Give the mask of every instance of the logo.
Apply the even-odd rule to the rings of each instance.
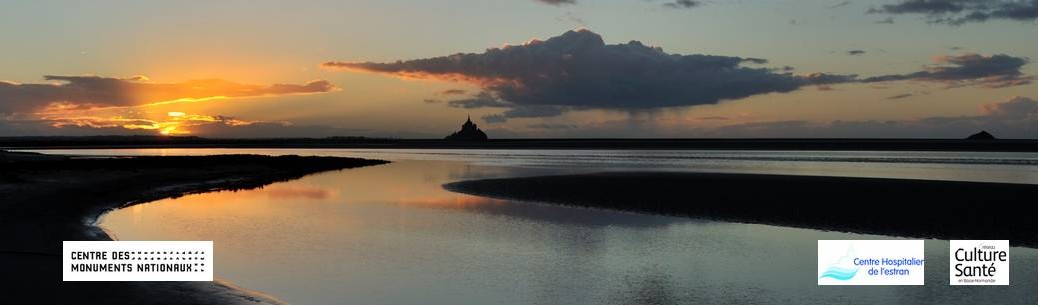
[[[62,254],[63,281],[213,281],[213,241],[63,241]]]
[[[851,279],[856,276],[861,267],[853,264],[854,252],[852,248],[848,247],[847,255],[841,257],[831,264],[827,266],[819,277],[819,279],[825,278],[829,278],[841,281],[846,281]]]
[[[924,285],[924,244],[922,240],[818,240],[818,285]]]
[[[951,240],[949,248],[949,262],[950,266],[949,273],[950,285],[1009,285],[1009,240]]]

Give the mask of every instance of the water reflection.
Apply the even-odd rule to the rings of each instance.
[[[285,185],[274,185],[264,189],[263,192],[270,197],[276,199],[293,199],[298,198],[302,199],[323,200],[327,200],[331,197],[339,195],[336,189]]]
[[[492,167],[508,166],[508,171],[564,170],[574,172],[605,170],[640,170],[718,172],[892,178],[1038,184],[1038,152],[953,152],[931,151],[770,151],[676,150],[532,150],[510,149],[479,150],[421,149],[76,149],[72,150],[46,150],[41,152],[59,154],[116,156],[125,155],[195,155],[243,153],[273,155],[295,154],[304,155],[344,156],[393,160],[453,161]],[[494,172],[480,170],[474,173],[486,177],[498,177]]]
[[[206,193],[155,202],[113,212],[102,223],[121,240],[214,240],[217,275],[241,286],[268,293],[295,304],[922,304],[1038,304],[1038,253],[1032,249],[1012,248],[1013,287],[952,287],[947,285],[947,241],[926,242],[926,287],[820,287],[815,285],[817,239],[874,239],[883,237],[757,225],[724,223],[496,200],[446,192],[439,185],[460,179],[519,176],[573,172],[555,168],[490,166],[451,161],[404,159],[388,165],[324,173],[248,191]]]
[[[636,228],[641,227],[653,227],[664,226],[678,222],[686,223],[693,222],[707,222],[704,221],[630,213],[572,207],[561,207],[538,203],[526,203],[516,204],[511,202],[491,199],[481,199],[492,204],[483,204],[467,206],[470,210],[492,215],[525,219],[548,223],[585,226],[620,226]]]

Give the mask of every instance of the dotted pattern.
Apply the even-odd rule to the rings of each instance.
[[[118,261],[139,261],[142,263],[188,263],[192,264],[193,268],[196,272],[204,272],[206,267],[205,260],[205,251],[130,251],[131,257],[127,259],[114,259]]]

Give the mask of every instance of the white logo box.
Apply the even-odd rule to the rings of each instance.
[[[817,285],[924,285],[925,265],[923,240],[818,240],[818,254]]]
[[[1009,274],[1010,270],[1009,259],[1009,240],[951,240],[949,244],[949,277],[950,285],[1009,285]]]
[[[63,281],[213,281],[213,241],[63,241],[62,259]]]

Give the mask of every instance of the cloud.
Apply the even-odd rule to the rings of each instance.
[[[534,129],[554,130],[565,129],[574,129],[579,127],[573,124],[553,124],[539,123],[537,124],[531,124],[527,125],[527,128]]]
[[[870,8],[866,13],[875,14],[911,14],[924,15],[928,23],[938,23],[954,25],[962,25],[968,23],[997,20],[1034,21],[1038,18],[1038,0],[903,0],[895,4],[882,5],[878,8]]]
[[[571,12],[566,12],[564,20],[562,17],[556,17],[556,20],[561,21],[569,21],[579,25],[583,27],[587,25],[586,24],[584,20],[580,17],[575,15]]]
[[[690,0],[673,0],[662,5],[669,8],[678,9],[686,9],[695,7],[700,5],[702,1]],[[576,4],[578,2],[575,0],[535,0],[538,2],[555,6],[570,5]],[[584,21],[569,14],[567,14],[570,20],[574,21],[583,25]],[[653,0],[646,0],[651,1]]]
[[[463,95],[467,93],[467,90],[459,89],[449,89],[440,92],[439,91],[437,95],[442,95],[440,96],[447,95]]]
[[[38,121],[47,124],[54,128],[89,128],[102,130],[120,128],[128,130],[136,130],[171,135],[191,133],[186,129],[204,125],[245,126],[257,123],[220,115],[214,116],[191,114],[180,112],[169,112],[167,117],[159,119],[153,119],[117,116],[110,117],[93,115],[62,115],[44,116]]]
[[[1033,119],[1038,120],[1038,102],[1034,99],[1026,97],[1016,96],[1004,102],[993,103],[989,103],[982,106],[982,111],[985,116],[999,118],[1024,119]]]
[[[879,20],[875,21],[876,24],[894,24],[895,22],[893,17],[886,17],[886,18]]]
[[[15,135],[37,135],[60,134],[76,135],[95,134],[180,134],[210,129],[215,130],[232,129],[236,130],[255,129],[261,126],[277,123],[246,121],[226,116],[212,116],[179,112],[171,112],[160,115],[131,107],[182,102],[194,102],[214,99],[287,95],[328,92],[337,89],[326,81],[320,80],[302,84],[250,85],[215,79],[195,80],[177,83],[156,83],[143,76],[135,76],[123,79],[94,76],[44,76],[50,83],[23,84],[0,81],[0,125],[12,128]]]
[[[812,85],[830,85],[835,84],[848,83],[857,81],[858,77],[857,75],[844,75],[814,72],[798,76],[798,78],[803,84]]]
[[[906,98],[911,97],[914,95],[910,93],[906,93],[904,94],[900,94],[892,96],[887,97],[884,99],[890,100],[894,100]]]
[[[631,110],[712,104],[762,94],[793,91],[805,86],[832,82],[839,78],[845,80],[853,76],[823,74],[807,77],[784,73],[776,73],[774,69],[746,67],[742,64],[765,64],[765,59],[725,56],[668,54],[658,47],[647,46],[637,41],[607,45],[599,35],[587,30],[576,30],[543,41],[534,40],[522,45],[488,49],[482,53],[462,53],[446,56],[384,63],[364,62],[326,62],[322,66],[330,68],[395,75],[401,77],[455,81],[475,84],[498,99],[512,103],[515,108],[489,119],[499,121],[503,118],[555,114],[574,109],[598,109]]]
[[[685,0],[676,0],[662,4],[666,7],[676,9],[687,9],[696,7],[701,5],[701,1]]]
[[[907,80],[943,83],[949,87],[976,86],[987,88],[999,88],[1029,84],[1034,80],[1034,76],[1026,75],[1021,71],[1022,67],[1029,63],[1029,59],[1021,57],[1015,57],[1003,54],[987,56],[971,53],[954,56],[942,56],[934,57],[934,66],[928,66],[922,71],[905,74],[896,74],[871,77],[862,79],[862,82],[878,82]]]
[[[868,9],[870,13],[879,13],[902,14],[914,13],[935,14],[958,13],[966,9],[964,6],[976,3],[977,4],[991,1],[961,0],[904,0],[897,4],[882,5],[880,9],[872,8]]]
[[[923,70],[904,74],[891,74],[860,78],[855,75],[835,75],[823,73],[810,73],[800,77],[806,84],[823,85],[858,82],[867,83],[898,81],[915,81],[940,83],[950,88],[968,86],[973,86],[985,88],[1000,88],[1030,84],[1036,77],[1022,73],[1022,68],[1030,62],[1029,58],[1012,56],[1003,54],[989,55],[983,55],[972,53],[968,53],[960,55],[942,55],[933,57],[933,65],[924,66]],[[863,50],[850,50],[847,55],[865,54]]]
[[[111,117],[95,116],[81,116],[47,117],[38,119],[18,120],[0,120],[0,136],[39,136],[62,135],[70,136],[91,135],[154,135],[158,134],[179,135],[198,135],[215,138],[300,137],[352,136],[369,132],[369,130],[340,128],[317,125],[297,125],[285,122],[253,121],[222,115],[179,114],[163,118],[150,119],[115,116]]]
[[[548,117],[557,116],[566,111],[563,107],[535,105],[531,106],[527,105],[521,105],[509,109],[499,114],[488,115],[481,117],[486,123],[501,123],[505,122],[509,119],[518,118],[527,118]]]
[[[838,8],[848,6],[850,3],[850,1],[843,1],[836,3],[826,6],[826,7],[831,9],[834,8]]]
[[[481,108],[510,108],[515,106],[513,104],[500,100],[494,97],[488,92],[481,92],[471,98],[455,100],[452,100],[447,103],[449,107],[470,109]]]
[[[205,124],[193,127],[192,134],[208,137],[217,138],[255,138],[259,137],[266,138],[318,138],[340,136],[347,136],[370,135],[371,130],[361,129],[344,128],[321,125],[299,125],[282,122],[257,122],[252,124],[235,126],[223,124]]]
[[[576,4],[576,0],[535,0],[538,2],[546,4],[558,6],[566,4],[567,5],[572,4]]]
[[[846,53],[851,56],[855,56],[862,55],[866,54],[866,51],[862,50],[850,50],[846,52]]]
[[[1030,60],[1003,54],[991,55],[968,54],[935,57],[933,65],[924,66],[923,70],[904,74],[892,74],[862,78],[853,74],[814,73],[790,74],[791,68],[769,68],[748,66],[768,63],[766,59],[712,55],[688,55],[665,53],[661,47],[647,46],[637,41],[618,44],[605,44],[601,36],[588,30],[576,30],[542,41],[536,39],[522,45],[491,48],[482,53],[460,53],[447,56],[379,63],[371,62],[326,62],[321,65],[332,69],[393,75],[406,78],[430,79],[469,83],[480,87],[484,95],[477,99],[460,100],[448,105],[461,108],[490,107],[508,108],[501,113],[482,117],[488,123],[504,122],[511,118],[528,118],[558,115],[573,110],[601,109],[632,112],[664,108],[715,104],[727,100],[735,100],[762,94],[791,92],[806,86],[816,86],[823,90],[831,90],[832,85],[851,83],[875,83],[893,81],[912,81],[941,83],[949,87],[974,86],[986,88],[997,88],[1029,84],[1035,77],[1023,74],[1022,69]],[[860,50],[852,50],[848,54],[865,53]]]
[[[48,76],[44,79],[58,83],[45,83],[23,84],[0,81],[0,114],[25,113],[37,112],[47,109],[67,110],[133,106],[157,103],[222,98],[268,96],[327,92],[336,88],[328,82],[323,80],[313,81],[303,85],[291,84],[277,84],[266,86],[241,84],[217,79],[195,80],[178,83],[155,83],[140,75],[124,79],[93,76]]]

